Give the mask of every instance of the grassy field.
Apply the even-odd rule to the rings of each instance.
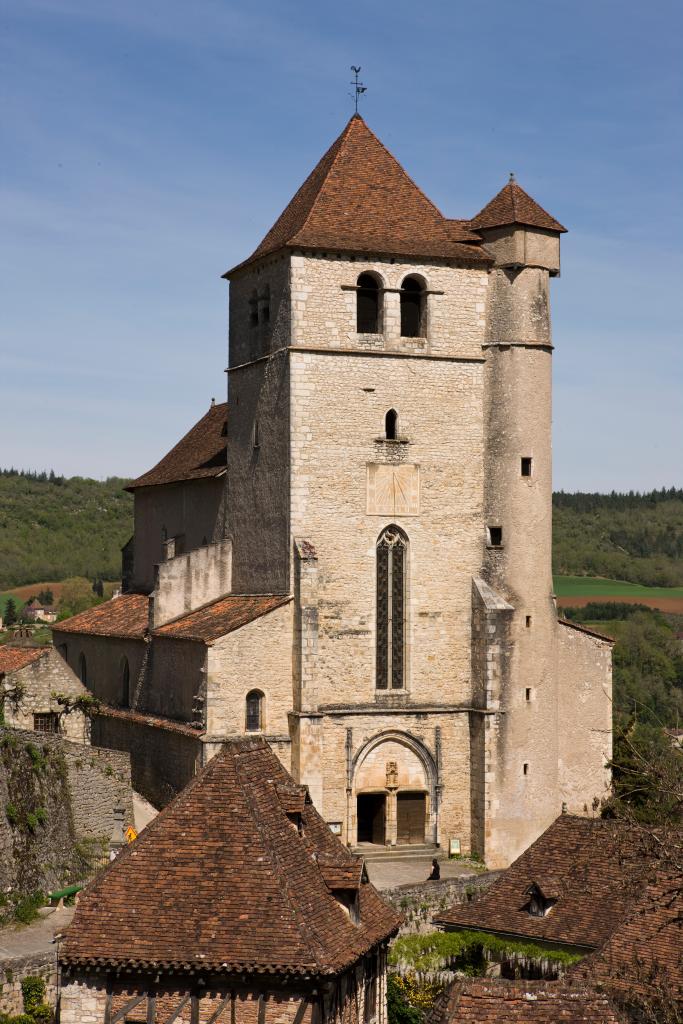
[[[554,576],[554,587],[559,607],[580,607],[594,601],[599,602],[613,600],[621,602],[642,604],[665,611],[675,613],[683,613],[683,587],[649,587],[623,581],[591,577],[563,576]]]

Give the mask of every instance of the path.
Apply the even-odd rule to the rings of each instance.
[[[0,930],[0,959],[5,959],[36,955],[52,951],[56,949],[53,939],[54,935],[63,931],[71,921],[75,911],[75,907],[64,907],[55,910],[28,926],[13,926]]]

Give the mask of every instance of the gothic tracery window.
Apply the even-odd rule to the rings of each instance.
[[[377,622],[376,673],[376,689],[402,689],[405,685],[405,658],[407,555],[408,542],[405,534],[397,526],[390,526],[383,531],[377,543],[377,597],[376,602]]]

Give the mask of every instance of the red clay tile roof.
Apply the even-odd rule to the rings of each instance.
[[[37,648],[27,647],[16,647],[3,644],[0,648],[0,674],[7,674],[19,670],[36,661],[44,655],[50,648],[45,646]]]
[[[231,595],[220,598],[163,625],[154,630],[154,636],[168,637],[203,642],[208,644],[289,602],[291,597],[279,595]]]
[[[357,861],[330,831],[309,800],[304,807],[302,836],[286,815],[278,797],[277,784],[292,781],[263,738],[230,741],[119,857],[83,891],[60,953],[63,965],[104,965],[179,971],[200,968],[223,972],[244,971],[322,975],[337,974],[396,931],[401,920],[369,883],[363,884],[359,894],[360,924],[356,926],[328,889],[315,858],[325,852],[350,865]]]
[[[142,638],[148,628],[149,596],[137,594],[123,594],[118,597],[78,614],[53,626],[55,632],[79,633],[122,638]]]
[[[522,189],[516,181],[511,179],[500,191],[470,222],[471,228],[477,230],[514,224],[524,224],[564,234],[567,230]]]
[[[626,994],[636,992],[642,995],[657,997],[662,990],[683,1003],[683,874],[672,871],[660,871],[643,892],[623,922],[617,927],[601,950],[587,957],[570,970],[572,975],[597,982],[613,993]]]
[[[549,942],[599,948],[623,920],[644,886],[648,864],[642,853],[629,844],[625,825],[616,821],[561,815],[475,902],[455,906],[437,917],[437,923],[448,927],[475,928],[479,930],[527,937]],[[535,883],[541,888],[549,876],[553,879],[552,887],[559,890],[556,903],[545,917],[532,917],[526,909],[529,886]]]
[[[439,999],[430,1018],[430,1024],[561,1024],[622,1024],[625,1020],[610,1003],[607,997],[586,986],[576,986],[563,982],[485,980],[478,979],[457,982]]]
[[[571,620],[560,617],[558,617],[558,623],[562,625],[591,636],[599,640],[615,644],[616,640],[612,637],[589,628],[582,624]]]
[[[446,219],[422,192],[368,127],[360,115],[356,114],[317,165],[255,251],[240,267],[285,247],[338,250],[419,257],[454,258],[481,263],[491,262],[477,235],[472,233],[466,221]]]
[[[188,724],[127,708],[117,708],[104,704],[99,704],[96,713],[97,717],[107,717],[142,725],[148,728],[157,729],[187,736],[195,739],[202,735],[204,729],[198,729]]]
[[[125,489],[131,491],[141,487],[160,485],[190,480],[215,477],[226,471],[227,455],[226,443],[228,408],[227,402],[211,406],[208,411],[154,468],[131,482]]]

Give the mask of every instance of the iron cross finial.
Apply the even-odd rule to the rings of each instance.
[[[355,113],[358,114],[358,102],[361,95],[367,91],[367,89],[359,80],[359,74],[361,70],[361,66],[351,66],[351,70],[354,72],[355,80],[351,83],[354,88],[354,93],[351,94],[355,104]]]

